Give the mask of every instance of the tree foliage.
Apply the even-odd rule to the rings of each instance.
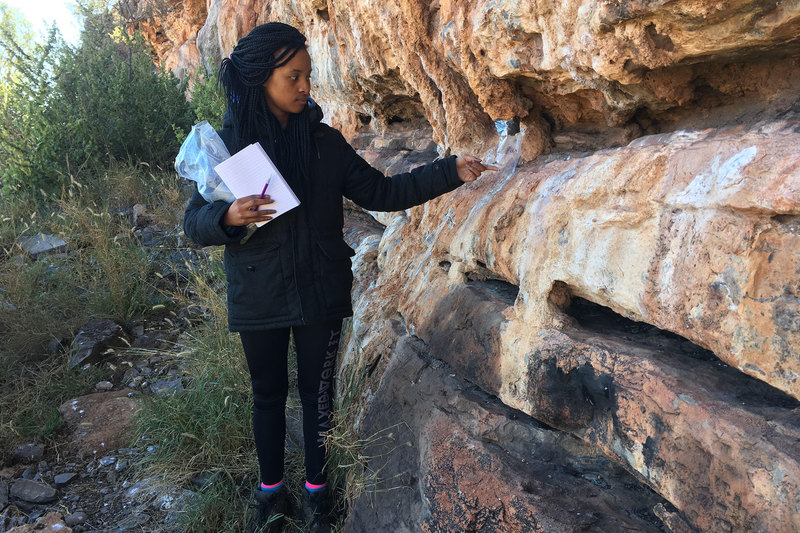
[[[191,93],[191,104],[197,123],[205,119],[216,129],[222,128],[222,119],[226,109],[226,103],[224,93],[218,82],[217,71],[213,66],[208,73],[200,66],[194,76],[194,86]]]
[[[113,160],[144,161],[156,165],[169,166],[179,146],[175,131],[189,128],[195,118],[181,84],[172,74],[154,66],[150,53],[141,37],[122,31],[119,16],[105,8],[84,13],[84,24],[80,44],[74,47],[64,42],[53,27],[44,43],[32,45],[27,51],[14,31],[0,32],[0,46],[9,51],[7,64],[11,75],[1,80],[3,94],[0,130],[0,177],[4,193],[27,192],[57,194],[68,184],[86,174],[93,174]]]

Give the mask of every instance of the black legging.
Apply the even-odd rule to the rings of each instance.
[[[253,414],[254,436],[261,474],[261,481],[267,485],[275,484],[283,478],[284,464],[284,447],[286,428],[285,407],[288,390],[287,356],[290,327],[253,332],[244,332],[240,334],[251,377],[254,401]],[[323,484],[327,480],[323,471],[325,461],[324,434],[330,427],[334,386],[333,381],[342,321],[338,319],[326,323],[292,327],[297,355],[298,387],[302,406],[306,477],[307,481],[313,484]]]

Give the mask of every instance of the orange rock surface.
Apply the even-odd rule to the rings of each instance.
[[[255,25],[275,19],[297,25],[307,36],[314,66],[313,93],[331,123],[341,128],[369,160],[390,172],[402,169],[410,149],[431,156],[468,151],[491,158],[499,140],[492,121],[518,117],[522,128],[521,165],[489,175],[446,196],[403,213],[371,215],[386,227],[353,232],[356,258],[355,316],[342,367],[370,368],[367,392],[381,387],[397,336],[418,338],[436,359],[501,401],[600,450],[666,498],[676,508],[657,507],[666,527],[717,531],[800,531],[800,433],[800,106],[800,3],[756,1],[456,0],[372,2],[361,0],[187,0],[173,3],[169,13],[140,24],[161,58],[173,69],[193,69],[203,60],[216,63]],[[420,464],[450,464],[449,449],[475,461],[478,451],[462,449],[433,427],[420,451]],[[450,509],[474,509],[457,498],[429,491],[442,517]],[[437,427],[463,432],[453,421],[442,419]],[[428,486],[438,486],[443,477],[427,477]],[[472,502],[485,502],[486,494],[476,493]]]

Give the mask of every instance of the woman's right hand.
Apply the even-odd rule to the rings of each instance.
[[[245,226],[249,224],[269,221],[276,212],[274,209],[268,209],[260,210],[259,207],[273,203],[273,201],[269,195],[265,195],[262,199],[258,194],[237,199],[232,203],[223,218],[222,223],[227,226]]]

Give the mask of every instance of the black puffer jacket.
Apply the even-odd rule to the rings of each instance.
[[[457,175],[454,156],[388,178],[365,162],[346,141],[340,132],[321,122],[323,112],[310,101],[313,139],[309,169],[310,183],[305,186],[306,196],[300,206],[265,224],[242,244],[246,228],[224,228],[221,221],[230,204],[219,201],[209,204],[196,191],[186,207],[184,225],[186,235],[200,245],[225,245],[224,261],[228,284],[228,317],[230,331],[250,331],[304,324],[311,324],[352,315],[351,294],[352,283],[351,258],[355,252],[343,241],[343,195],[369,211],[396,211],[420,204],[456,188],[462,184]],[[219,133],[230,149],[234,145],[232,125],[226,122]],[[293,189],[299,184],[290,183]]]

